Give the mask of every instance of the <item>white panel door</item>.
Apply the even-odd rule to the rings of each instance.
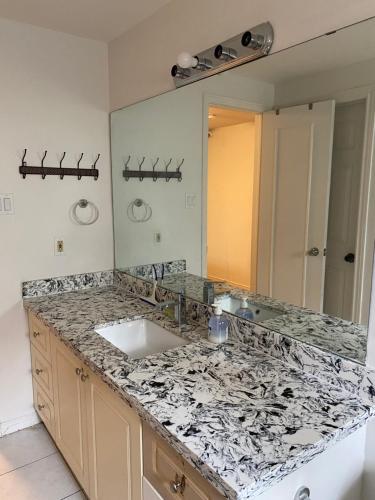
[[[289,303],[321,311],[323,302],[325,263],[325,252],[327,232],[334,117],[335,104],[333,100],[281,109],[278,113],[271,111],[263,114],[261,174],[260,189],[258,258],[258,292]],[[309,255],[312,248],[319,250],[318,255]]]

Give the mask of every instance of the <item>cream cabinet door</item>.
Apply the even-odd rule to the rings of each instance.
[[[54,379],[54,394],[55,408],[56,432],[55,437],[57,445],[73,472],[84,489],[88,491],[89,478],[88,469],[87,430],[87,422],[85,404],[85,391],[86,387],[81,378],[83,372],[81,363],[78,359],[61,341],[54,337],[52,343],[52,360]]]
[[[90,500],[142,500],[141,422],[135,411],[131,408],[90,370],[86,385],[86,398],[89,444],[90,488]]]

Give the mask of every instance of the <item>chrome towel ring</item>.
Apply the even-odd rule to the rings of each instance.
[[[72,216],[75,222],[80,225],[92,225],[98,220],[99,216],[99,210],[97,206],[92,202],[85,199],[81,199],[75,203],[72,208]],[[92,213],[90,218],[86,220],[81,219],[77,213],[78,207],[83,209],[88,207],[91,208]]]

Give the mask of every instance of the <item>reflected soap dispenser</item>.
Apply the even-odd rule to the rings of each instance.
[[[254,315],[250,308],[249,310],[248,302],[247,298],[243,297],[241,301],[240,307],[236,310],[235,315],[236,315],[245,319],[252,320],[254,319]]]
[[[228,340],[229,330],[229,322],[226,318],[222,316],[222,310],[219,304],[212,304],[214,311],[209,321],[208,336],[208,340],[215,343],[222,343]]]

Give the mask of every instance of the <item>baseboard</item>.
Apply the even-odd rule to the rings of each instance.
[[[40,420],[36,412],[34,411],[26,415],[21,416],[13,419],[2,422],[0,422],[0,438],[6,435],[17,431],[34,425],[40,422]]]

